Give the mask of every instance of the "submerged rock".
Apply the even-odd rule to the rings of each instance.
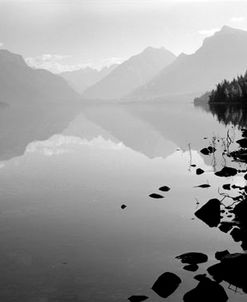
[[[222,170],[219,171],[215,173],[216,176],[223,177],[228,177],[235,176],[237,173],[238,172],[237,169],[230,167],[223,167]]]
[[[193,289],[185,294],[183,298],[183,302],[208,302],[210,301],[225,302],[229,299],[223,287],[216,282],[211,280],[205,276],[201,275],[199,276],[198,276],[197,280],[200,280],[198,285]]]
[[[151,198],[160,199],[165,197],[161,195],[156,193],[153,193],[149,195]]]
[[[159,190],[165,192],[167,192],[171,189],[167,186],[163,186],[159,188]]]
[[[202,253],[196,252],[187,252],[189,253],[185,253],[178,256],[175,258],[181,260],[182,263],[184,263],[188,264],[193,265],[201,263],[204,263],[208,261],[208,256]]]
[[[182,281],[176,274],[169,272],[165,272],[167,273],[162,274],[155,282],[152,287],[152,290],[161,297],[164,298],[166,298],[172,294],[178,287]]]
[[[148,299],[148,297],[143,295],[134,295],[130,297],[127,299],[131,302],[140,302],[144,301]]]
[[[215,227],[219,224],[221,219],[220,210],[220,201],[217,199],[210,199],[209,201],[198,210],[195,212],[195,216],[211,227]]]

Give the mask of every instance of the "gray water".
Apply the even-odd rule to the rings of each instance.
[[[208,226],[194,216],[195,210],[211,198],[217,197],[218,189],[225,181],[214,177],[215,161],[202,155],[199,150],[208,145],[212,136],[225,136],[228,129],[234,137],[239,135],[239,130],[235,127],[218,122],[217,116],[188,104],[165,104],[94,105],[75,110],[48,108],[37,112],[23,108],[1,108],[0,117],[0,263],[1,270],[0,285],[0,300],[6,302],[73,302],[119,302],[126,301],[129,296],[137,294],[147,295],[154,302],[163,300],[150,289],[159,275],[167,271],[175,272],[183,281],[179,288],[167,301],[181,301],[185,292],[193,288],[198,283],[193,279],[194,273],[184,271],[175,257],[183,252],[196,251],[207,253],[209,262],[200,266],[198,273],[203,273],[208,266],[216,262],[214,255],[215,251],[227,249],[231,252],[241,252],[240,244],[234,242],[230,236]],[[166,198],[158,200],[149,197],[149,193],[159,193],[158,188],[164,184],[172,188],[168,193],[162,193]],[[230,301],[246,301],[246,295],[229,290],[225,287]],[[189,167],[192,163],[206,171],[200,176],[196,175],[195,168]],[[208,182],[213,185],[208,190],[193,187]],[[234,183],[243,182],[239,177],[233,177]],[[128,205],[125,210],[120,209],[122,204]]]

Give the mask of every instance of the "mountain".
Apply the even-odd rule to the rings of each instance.
[[[115,64],[108,67],[104,67],[104,68],[100,70],[94,69],[89,67],[73,71],[64,72],[60,74],[70,85],[74,90],[81,94],[89,87],[93,85],[104,78],[105,77],[119,65]]]
[[[245,31],[224,26],[221,30],[217,32],[211,37],[206,38],[200,48],[193,54],[189,55],[181,54],[174,62],[164,69],[153,79],[150,82],[134,91],[132,95],[134,97],[155,97],[169,95],[193,94],[195,96],[201,93],[214,88],[215,84],[223,79],[231,79],[239,74],[241,74],[246,70],[247,64],[247,32]]]
[[[99,99],[108,99],[121,98],[129,94],[133,90],[147,82],[151,79],[161,70],[170,63],[174,61],[175,57],[172,53],[164,48],[155,49],[157,48],[148,47],[141,53],[137,55],[133,56],[129,59],[121,64],[116,68],[107,76],[99,82],[94,85],[86,90],[83,96],[86,98]]]
[[[79,100],[79,96],[67,83],[64,79],[59,76],[55,75],[48,71],[40,69],[33,69],[27,65],[21,55],[11,53],[10,51],[1,49],[0,52],[0,102],[11,104],[18,104],[22,105],[27,104],[43,104],[70,103]]]

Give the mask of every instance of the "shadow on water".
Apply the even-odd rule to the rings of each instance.
[[[230,124],[239,128],[242,128],[247,127],[247,106],[244,106],[240,104],[232,104],[228,105],[222,104],[212,104],[208,103],[204,104],[200,103],[201,104],[195,104],[195,107],[201,109],[206,112],[211,114],[221,123],[225,125],[229,125]]]

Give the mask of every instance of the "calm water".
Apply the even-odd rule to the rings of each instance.
[[[162,301],[150,288],[159,275],[167,271],[175,272],[184,281],[179,288],[167,301],[182,301],[182,295],[197,284],[193,277],[195,273],[184,271],[181,264],[174,257],[184,252],[195,251],[206,253],[209,257],[209,262],[200,266],[198,273],[204,272],[209,265],[216,262],[214,255],[215,251],[227,249],[231,252],[241,251],[240,244],[234,242],[230,236],[208,226],[194,217],[195,210],[211,198],[218,198],[218,189],[226,180],[214,177],[214,169],[223,165],[222,159],[202,156],[199,150],[208,145],[212,136],[225,136],[228,128],[232,136],[240,136],[237,127],[218,122],[217,117],[188,103],[182,105],[170,104],[140,105],[136,104],[91,106],[79,110],[58,109],[50,108],[38,111],[21,108],[2,108],[0,112],[0,264],[1,269],[0,286],[0,300],[6,302],[61,302],[65,301],[120,302],[135,294],[148,295],[153,302]],[[171,186],[171,191],[163,194],[166,198],[158,200],[149,197],[149,193],[158,193],[158,188],[163,185]],[[246,296],[227,290],[229,301],[246,301]],[[198,177],[190,163],[195,164],[207,172]],[[209,182],[213,186],[208,189],[201,189],[194,186]],[[229,180],[241,183],[242,179],[236,177]],[[128,205],[125,210],[120,209],[122,204]]]

